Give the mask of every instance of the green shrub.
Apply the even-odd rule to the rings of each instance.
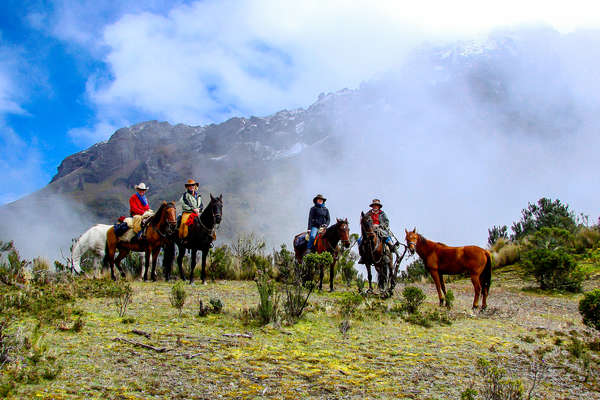
[[[522,382],[517,379],[505,379],[506,371],[498,366],[497,363],[493,363],[481,358],[477,362],[477,368],[482,378],[481,396],[485,399],[494,400],[519,400],[523,399],[524,390]]]
[[[210,301],[210,303],[212,307],[212,311],[217,314],[222,312],[223,306],[223,302],[218,298],[211,298]]]
[[[25,269],[29,262],[25,260],[22,260],[12,241],[5,243],[0,240],[0,282],[10,286],[26,284]]]
[[[476,396],[478,395],[478,392],[475,390],[471,388],[468,388],[461,392],[461,395],[460,400],[476,400]]]
[[[419,309],[426,297],[422,290],[420,288],[413,286],[408,286],[403,289],[402,294],[403,297],[402,302],[402,306],[405,311],[411,314],[418,312]]]
[[[170,302],[172,306],[178,310],[178,315],[181,316],[182,310],[185,304],[186,298],[187,298],[187,294],[185,289],[185,285],[183,281],[179,281],[173,285],[171,289],[170,298]]]
[[[589,227],[583,226],[578,229],[575,235],[574,240],[574,245],[575,249],[578,253],[582,253],[587,249],[594,249],[600,247],[600,230],[597,226],[595,227]]]
[[[553,200],[546,198],[542,198],[535,204],[529,203],[527,208],[522,210],[522,215],[520,220],[514,223],[511,228],[513,232],[511,239],[518,240],[543,228],[559,228],[564,229],[570,232],[574,232],[577,226],[574,213],[567,204],[563,204],[559,199]]]
[[[109,288],[108,297],[112,298],[115,306],[117,308],[118,316],[122,318],[125,314],[129,305],[131,304],[133,297],[133,290],[129,282],[121,281],[116,282],[111,282],[111,286]]]
[[[260,300],[256,312],[256,314],[258,321],[261,325],[265,325],[276,320],[277,319],[279,302],[279,296],[276,289],[275,282],[266,274],[262,273],[258,273],[256,282]]]
[[[288,322],[293,323],[300,319],[305,309],[309,303],[307,303],[315,287],[314,282],[310,281],[306,285],[302,285],[301,270],[300,266],[294,265],[291,272],[289,272],[286,280],[283,284],[283,292],[284,296],[283,303],[283,311],[284,317]]]
[[[351,318],[356,316],[358,312],[360,305],[364,302],[364,298],[362,295],[350,292],[345,292],[341,296],[337,301],[338,306],[340,315],[344,318]]]
[[[281,282],[287,282],[291,279],[293,279],[295,259],[294,253],[288,250],[286,244],[282,244],[279,251],[274,251],[273,256],[274,264],[278,271],[277,280]]]
[[[130,276],[137,277],[141,276],[143,268],[143,259],[140,253],[132,251],[132,252],[128,253],[126,257],[122,261],[121,265],[125,272],[130,274]]]
[[[419,257],[417,259],[407,266],[405,271],[401,271],[399,279],[404,282],[420,282],[425,279],[429,278],[429,274],[425,267],[423,262]]]
[[[360,275],[359,277],[358,275],[356,280],[358,292],[360,294],[364,293],[364,291],[366,284],[366,280]]]
[[[542,248],[538,248],[525,252],[522,258],[522,263],[526,270],[534,276],[543,290],[555,289],[573,292],[580,292],[585,275],[578,267],[572,256],[563,249],[553,250]]]
[[[445,305],[448,309],[452,309],[454,303],[455,297],[452,290],[450,289],[449,288],[446,292],[445,297]]]
[[[595,289],[591,291],[584,294],[584,298],[580,300],[579,305],[579,311],[582,316],[584,324],[595,329],[600,330],[600,289]]]
[[[357,278],[358,272],[354,267],[358,257],[355,253],[351,252],[348,248],[342,251],[342,252],[338,260],[337,265],[338,268],[341,272],[342,278],[347,287],[351,286],[353,280]]]
[[[300,274],[303,282],[307,282],[312,281],[318,276],[317,272],[322,268],[327,268],[333,261],[332,255],[328,252],[319,253],[310,253],[304,256]]]
[[[213,281],[220,279],[235,279],[233,272],[232,274],[233,268],[234,260],[228,245],[221,245],[223,246],[216,247],[210,250],[210,263],[207,269],[207,274],[210,280]]]
[[[49,283],[50,279],[50,269],[49,262],[45,259],[38,257],[33,260],[32,265],[32,280],[34,284],[39,285],[45,285]]]

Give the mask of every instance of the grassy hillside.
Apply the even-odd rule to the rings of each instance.
[[[561,399],[600,399],[598,376],[599,353],[591,350],[592,364],[587,382],[581,361],[568,351],[574,339],[598,343],[600,336],[582,325],[576,306],[581,295],[547,295],[521,290],[530,284],[522,280],[519,269],[507,267],[495,273],[487,312],[471,313],[472,287],[470,281],[458,280],[447,285],[455,292],[456,302],[450,314],[452,324],[426,328],[404,322],[393,310],[397,308],[402,287],[394,297],[385,301],[371,298],[355,310],[346,336],[340,332],[340,301],[349,289],[339,287],[336,293],[318,293],[312,297],[308,313],[294,326],[242,324],[239,311],[259,302],[255,282],[220,281],[206,285],[186,286],[188,301],[180,318],[168,299],[172,284],[132,282],[135,297],[126,315],[134,321],[124,324],[111,301],[101,296],[78,300],[76,306],[81,310],[84,326],[80,332],[62,331],[53,327],[44,328],[48,345],[58,356],[63,368],[57,379],[17,386],[14,398],[91,399],[139,399],[168,398],[183,399],[226,398],[350,398],[458,399],[462,391],[472,385],[478,390],[483,382],[476,369],[477,359],[483,358],[505,368],[509,375],[521,379],[528,391],[538,362],[535,352],[545,352],[544,364],[550,368],[536,388],[534,398]],[[207,301],[216,297],[224,302],[224,313],[198,317],[197,298]],[[432,284],[420,284],[427,294],[426,309],[436,309],[437,297]],[[166,349],[160,352],[115,340],[121,338]],[[26,318],[17,325],[30,328],[35,320]],[[134,329],[150,333],[149,338],[130,333]],[[224,334],[250,333],[252,337],[228,337]],[[590,280],[585,285],[597,287],[598,280]]]

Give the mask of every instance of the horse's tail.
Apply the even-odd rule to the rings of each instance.
[[[489,289],[491,285],[492,262],[491,255],[489,251],[485,251],[486,259],[486,265],[480,277],[480,281],[482,286],[482,290],[487,290],[489,293]]]
[[[108,240],[105,241],[104,255],[102,259],[102,268],[105,269],[109,267],[109,247]]]

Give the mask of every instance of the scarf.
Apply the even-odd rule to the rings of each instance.
[[[144,207],[148,205],[148,202],[145,195],[141,195],[137,192],[136,191],[136,195]]]

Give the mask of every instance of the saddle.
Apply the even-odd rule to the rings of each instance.
[[[115,233],[120,241],[125,242],[130,242],[140,234],[139,237],[142,238],[145,236],[146,229],[148,225],[150,220],[155,214],[153,210],[148,210],[142,215],[136,215],[132,217],[125,218],[121,223],[114,225]]]

